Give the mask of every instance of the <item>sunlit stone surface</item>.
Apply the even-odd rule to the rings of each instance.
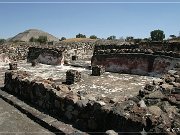
[[[81,81],[71,85],[71,89],[74,91],[80,91],[85,92],[88,96],[90,95],[93,97],[103,97],[107,96],[111,98],[115,98],[123,100],[128,97],[132,96],[137,95],[138,91],[145,86],[145,84],[152,81],[153,77],[145,76],[132,75],[128,74],[111,73],[107,72],[100,76],[92,76],[91,73],[92,71],[84,68],[80,68],[69,66],[56,66],[52,65],[38,64],[37,66],[33,67],[32,68],[31,63],[26,63],[26,61],[21,61],[19,62],[18,63],[18,70],[28,71],[29,72],[33,75],[32,80],[36,78],[37,77],[41,77],[44,79],[51,78],[57,82],[65,82],[66,78],[66,71],[70,69],[76,70],[80,72],[81,72]],[[3,81],[4,71],[8,69],[8,63],[1,63],[0,69],[2,73],[1,74],[1,84]]]

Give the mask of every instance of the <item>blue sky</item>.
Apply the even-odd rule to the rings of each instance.
[[[180,31],[180,3],[114,3],[77,3],[48,3],[0,3],[0,11],[1,15],[0,26],[0,38],[6,38],[11,37],[19,33],[31,28],[36,28],[50,33],[60,38],[60,37],[64,36],[68,38],[73,38],[76,34],[81,33],[89,36],[94,34],[101,38],[106,38],[109,36],[114,35],[118,38],[120,37],[133,36],[136,38],[144,38],[150,36],[150,31],[157,29],[161,29],[166,33],[166,39],[169,35],[174,34],[178,36]],[[83,1],[84,2],[98,2],[96,1],[103,2],[112,2],[109,0],[78,0],[79,2]],[[21,2],[22,0],[4,0],[6,2],[8,1],[13,2],[17,1]],[[170,0],[160,0],[157,2],[170,2]],[[64,0],[66,2],[75,2],[75,0]],[[120,2],[120,0],[112,0],[115,2]],[[63,0],[54,0],[53,0],[54,2],[58,1],[59,2]],[[49,0],[37,0],[40,2]],[[127,1],[135,2],[135,0],[129,0]],[[138,0],[139,1],[147,2],[148,1]],[[180,2],[180,1],[174,0],[174,2]],[[26,2],[31,0],[24,0]],[[0,2],[4,1],[0,0]]]

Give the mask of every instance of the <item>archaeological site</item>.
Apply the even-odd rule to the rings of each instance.
[[[0,97],[20,110],[34,121],[56,134],[93,134],[122,135],[126,134],[141,135],[161,134],[166,135],[176,135],[180,134],[180,42],[158,41],[130,42],[123,41],[119,42],[107,40],[102,40],[72,41],[68,42],[62,41],[57,41],[53,43],[46,43],[38,44],[34,42],[15,42],[15,37],[12,41],[6,42],[0,46],[0,70],[1,74],[0,81],[1,84]]]

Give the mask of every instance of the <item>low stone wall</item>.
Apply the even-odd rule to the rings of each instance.
[[[143,41],[143,40],[139,42],[133,41],[126,41],[115,39],[117,40],[105,40],[99,39],[101,40],[97,40],[95,44],[96,44],[96,47],[97,45],[99,49],[97,50],[101,50],[106,49],[104,50],[111,49],[133,49],[137,48],[143,50],[150,49],[154,52],[159,51],[163,51],[167,52],[170,51],[180,53],[180,42],[164,41]]]
[[[160,55],[172,57],[176,58],[180,58],[180,52],[178,51],[174,51],[174,52],[170,50],[167,51],[162,49],[163,50],[159,49],[155,49],[152,47],[150,47],[146,46],[146,48],[139,45],[133,44],[134,45],[129,45],[123,44],[125,45],[96,45],[94,49],[93,55],[116,55],[124,53],[141,53],[145,54]]]
[[[103,55],[103,54],[98,55],[94,55],[92,58],[91,63],[92,66],[99,65],[100,65],[104,66],[106,71],[115,72],[126,73],[143,75],[147,75],[152,72],[160,74],[167,72],[170,69],[178,62],[179,62],[180,58],[174,58],[166,56],[155,55],[151,54],[137,53],[121,53],[119,54],[107,54]]]
[[[150,49],[154,51],[163,51],[167,52],[170,51],[180,53],[180,42],[164,42],[166,41],[162,42],[158,42],[154,41],[155,42],[144,42],[143,44],[143,42],[139,44],[139,48],[144,49]]]
[[[65,49],[63,48],[59,49],[53,48],[46,48],[40,47],[42,48],[34,47],[30,47],[29,50],[27,58],[28,63],[29,62],[31,62],[35,60],[40,63],[52,65],[60,65],[64,63],[64,58],[63,53]]]
[[[172,94],[170,88],[169,83],[174,83],[171,88],[174,89],[175,93],[178,92],[179,84],[179,72],[175,71],[170,71],[171,75],[161,79],[160,81],[154,81],[153,84],[147,85],[144,90],[140,90],[140,95],[132,98],[122,102],[115,102],[106,98],[95,101],[82,98],[80,94],[74,92],[66,85],[62,84],[58,84],[51,79],[46,80],[42,79],[31,80],[31,74],[24,71],[9,71],[5,73],[4,90],[13,94],[27,102],[32,104],[54,116],[69,122],[73,124],[73,126],[83,131],[90,132],[104,132],[107,130],[112,129],[118,132],[125,132],[137,134],[140,134],[141,131],[146,130],[150,134],[154,132],[159,132],[167,134],[171,134],[175,135],[179,132],[178,128],[178,124],[180,124],[180,118],[178,112],[177,107],[180,107],[179,101],[178,94]],[[174,105],[174,110],[165,110],[171,107],[172,108],[171,104]],[[166,102],[166,107],[162,111],[163,106]],[[168,82],[168,77],[171,77]],[[163,91],[161,92],[160,87]],[[173,119],[175,115],[175,119]]]

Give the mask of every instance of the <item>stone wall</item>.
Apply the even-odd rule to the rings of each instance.
[[[178,58],[180,58],[180,48],[176,48],[175,50],[177,51],[173,51],[174,49],[171,50],[169,46],[169,49],[170,50],[164,49],[162,45],[159,45],[155,46],[154,44],[150,45],[143,44],[143,46],[138,44],[134,44],[128,45],[129,44],[124,44],[122,45],[95,45],[93,55],[103,55],[107,54],[106,55],[110,54],[110,55],[114,54],[129,53],[141,53],[146,54],[161,55],[173,57]],[[179,43],[178,45],[180,46]],[[170,46],[172,45],[168,45]]]
[[[154,73],[161,74],[166,72],[174,66],[180,59],[178,58],[174,58],[166,56],[162,56],[149,54],[137,53],[123,53],[119,54],[99,55],[95,55],[92,57],[91,66],[100,65],[104,66],[106,71],[114,72],[127,73],[134,74],[147,75],[154,72]]]
[[[66,48],[66,50],[64,54],[65,54],[65,58],[66,60],[70,60],[72,56],[78,56],[78,59],[81,60],[89,60],[89,62],[93,54],[93,50],[95,43],[93,42],[63,42],[63,41],[58,43],[54,46],[61,46]]]
[[[117,40],[114,40],[110,41],[112,40],[106,41],[106,39],[103,43],[103,39],[101,43],[101,41],[98,42],[97,40],[96,45],[99,49],[98,50],[103,50],[104,47],[104,50],[111,49],[133,49],[138,48],[142,50],[145,50],[150,49],[154,52],[159,51],[165,52],[169,52],[170,51],[179,53],[180,51],[180,42],[169,42],[165,41],[161,42],[156,41],[144,42],[137,43],[129,42],[121,42]],[[96,50],[98,49],[94,49]]]
[[[81,97],[81,94],[74,92],[67,85],[61,84],[55,82],[51,79],[46,80],[37,78],[34,80],[31,79],[32,77],[30,73],[23,71],[9,71],[5,73],[4,90],[20,98],[26,102],[34,105],[38,108],[43,110],[47,113],[55,117],[70,123],[75,127],[83,131],[90,132],[104,132],[110,129],[114,130],[117,132],[122,132],[121,135],[125,132],[138,134],[142,131],[147,132],[152,132],[146,134],[152,134],[157,132],[167,134],[171,134],[175,135],[179,133],[180,118],[178,109],[180,109],[179,96],[179,75],[180,63],[178,70],[170,70],[167,75],[161,78],[156,80],[151,84],[147,84],[143,90],[140,90],[139,95],[122,102],[118,101],[115,102],[107,98],[103,99],[92,100]],[[172,108],[169,111],[168,108]]]
[[[96,132],[100,131],[104,132],[109,129],[113,129],[119,132],[138,132],[142,131],[144,126],[145,126],[142,122],[142,118],[138,117],[133,119],[130,118],[137,112],[129,112],[133,114],[126,117],[126,112],[122,109],[130,107],[133,108],[138,106],[134,102],[130,102],[113,104],[108,103],[111,101],[97,101],[85,99],[81,99],[81,96],[77,93],[72,92],[74,91],[69,90],[68,86],[64,85],[65,84],[60,85],[56,85],[55,82],[48,80],[30,80],[31,76],[29,73],[22,71],[13,71],[11,72],[5,72],[5,83],[4,90],[13,94],[27,102],[31,103],[42,109],[52,115],[62,119],[71,123],[77,128],[84,131],[88,132],[92,131]],[[140,111],[144,112],[143,110]]]
[[[126,44],[120,45],[97,45],[95,46],[93,56],[91,60],[91,64],[92,66],[101,65],[105,67],[106,71],[115,72],[130,73],[134,74],[147,75],[151,73],[161,74],[166,72],[173,67],[175,63],[177,63],[180,59],[180,55],[179,51],[180,49],[178,45],[180,44],[156,44],[152,43],[148,45],[147,44],[136,44],[130,45]]]
[[[0,54],[3,53],[7,55],[10,60],[15,60],[13,61],[20,60],[25,60],[27,56],[28,48],[31,46],[33,46],[33,44],[28,44],[28,45],[24,43],[19,43],[18,45],[11,43],[7,43],[0,46]]]
[[[64,56],[66,60],[70,60],[72,56],[76,55],[77,57],[78,55],[78,59],[85,59],[90,60],[93,54],[93,48],[95,43],[93,42],[84,42],[86,43],[80,42],[72,42],[68,43],[64,42],[59,42],[53,45],[41,45],[36,43],[24,42],[13,43],[9,42],[10,43],[6,43],[0,46],[0,54],[3,53],[5,53],[9,58],[10,59],[15,61],[18,60],[25,60],[27,58],[29,49],[31,47],[44,48],[44,47],[48,48],[52,48],[52,47],[57,49],[64,48],[65,48],[64,55]]]
[[[143,42],[139,44],[139,47],[143,49],[147,49],[147,48],[152,50],[155,51],[164,51],[169,52],[167,51],[178,52],[179,54],[180,50],[180,43],[178,42],[144,42],[143,44]]]
[[[30,47],[29,50],[27,58],[28,63],[29,62],[31,62],[35,60],[40,63],[52,65],[60,65],[64,63],[64,58],[63,53],[65,49],[63,48],[59,49],[53,48],[48,47],[50,48],[47,48],[43,47],[45,48],[40,47],[42,48],[36,47]]]

